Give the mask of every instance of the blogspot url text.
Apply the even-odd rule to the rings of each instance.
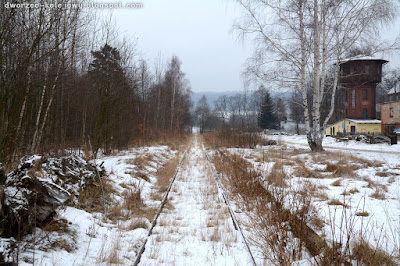
[[[126,9],[130,8],[135,9],[143,8],[144,7],[143,3],[139,2],[124,3],[120,2],[106,3],[108,2],[96,2],[74,3],[62,3],[52,2],[46,3],[48,2],[36,3],[18,3],[6,2],[4,5],[5,8],[14,9],[19,9],[24,8],[28,9],[45,8],[59,8],[63,9],[80,8],[80,9],[85,8],[109,9]]]

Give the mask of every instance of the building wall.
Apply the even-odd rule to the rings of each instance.
[[[350,133],[351,131],[351,127],[355,125],[355,132],[358,133],[365,133],[363,134],[372,133],[381,133],[381,124],[373,123],[355,123],[351,121],[346,120],[342,120],[326,128],[325,133],[327,135],[332,135],[331,133],[332,128],[335,128],[334,132],[335,132],[334,136],[336,136],[338,132],[339,132],[343,133],[345,128],[346,133]]]
[[[400,102],[391,102],[387,103],[383,103],[381,106],[381,119],[382,123],[381,130],[386,134],[392,134],[392,131],[396,128],[400,127]],[[399,141],[400,140],[400,136],[398,136]]]
[[[372,119],[376,119],[376,84],[369,83],[361,87],[350,88],[346,90],[346,101],[345,105],[346,109],[346,117],[361,119],[365,118]],[[364,89],[367,93],[367,98],[364,100]],[[367,115],[368,116],[364,117],[364,109],[368,110],[367,111]],[[355,93],[354,106],[353,104],[353,90]]]
[[[400,102],[392,102],[388,103],[383,103],[381,106],[381,118],[382,124],[393,124],[400,123]]]

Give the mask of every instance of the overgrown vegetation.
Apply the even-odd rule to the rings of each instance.
[[[318,154],[285,148],[283,145],[278,148],[270,147],[266,151],[257,149],[242,154],[243,150],[228,149],[223,148],[224,142],[217,139],[219,134],[209,134],[204,137],[214,153],[213,162],[217,171],[223,175],[224,185],[241,208],[245,209],[251,223],[251,230],[255,231],[254,243],[263,249],[267,260],[272,264],[287,265],[302,258],[302,248],[306,247],[318,265],[336,265],[347,264],[354,260],[365,265],[394,265],[395,258],[382,250],[379,246],[371,247],[368,254],[363,254],[367,249],[360,251],[357,240],[358,234],[365,234],[366,228],[362,227],[360,233],[354,230],[356,216],[360,219],[366,219],[370,214],[364,210],[350,213],[351,202],[345,198],[360,192],[357,188],[347,188],[347,179],[360,179],[357,170],[373,167],[378,168],[382,167],[382,163],[359,158],[351,155],[335,152],[323,152]],[[325,221],[321,219],[314,200],[323,201],[334,211],[334,216],[341,217],[340,228],[335,228],[335,220]],[[341,199],[330,198],[326,192],[327,187],[315,185],[306,179],[331,179],[330,187],[344,187]],[[368,186],[376,191],[369,196],[380,200],[385,199],[385,186],[366,179]],[[325,226],[332,229],[331,236],[334,240],[326,242],[321,230]],[[366,263],[370,253],[380,254],[376,261],[371,264]],[[298,183],[294,182],[285,167],[292,169],[296,180],[303,180]],[[264,164],[270,165],[265,169]],[[340,232],[339,236],[335,235]]]
[[[246,161],[239,156],[234,154],[230,155],[224,152],[220,152],[214,156],[213,161],[217,171],[224,174],[226,178],[225,184],[229,189],[232,194],[250,214],[253,228],[258,233],[253,241],[264,250],[264,254],[271,263],[283,265],[288,265],[301,257],[303,245],[314,255],[320,254],[326,245],[323,239],[318,236],[308,225],[312,220],[317,218],[315,211],[311,204],[309,193],[305,191],[306,187],[302,188],[303,192],[301,196],[292,198],[290,205],[291,209],[284,208],[285,202],[289,200],[290,195],[286,192],[278,187],[268,184],[270,181],[267,176],[266,182],[261,182],[260,178],[262,175],[257,171]],[[273,175],[273,180],[278,180],[279,187],[286,176],[278,164]],[[319,222],[311,222],[315,225]]]

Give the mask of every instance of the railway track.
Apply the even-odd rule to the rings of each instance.
[[[181,196],[170,193],[176,179],[179,180],[177,186],[183,182],[189,186],[181,189],[190,190],[192,184],[198,190],[206,189],[210,187],[214,187],[215,195],[213,199],[218,199],[223,209],[219,209],[212,207],[209,211],[219,213],[221,221],[218,222],[218,226],[212,230],[221,230],[222,238],[226,237],[229,238],[232,234],[238,237],[233,243],[234,248],[226,252],[226,254],[233,253],[221,258],[222,252],[214,256],[219,258],[214,258],[210,254],[212,247],[209,251],[205,252],[207,256],[218,261],[230,260],[232,255],[235,257],[240,249],[239,258],[245,260],[247,265],[257,265],[246,238],[235,214],[232,209],[228,198],[211,162],[202,142],[197,135],[182,155],[173,177],[157,212],[152,221],[145,240],[138,253],[135,261],[133,265],[138,265],[142,262],[148,262],[150,254],[157,247],[151,245],[158,245],[157,248],[164,249],[171,248],[171,244],[164,246],[154,241],[160,234],[159,230],[164,227],[160,225],[154,233],[158,235],[153,235],[153,230],[157,224],[161,213],[163,213],[160,222],[161,224],[167,217],[171,220],[177,219],[173,214],[163,211],[169,196],[177,198]],[[204,252],[203,247],[215,242],[204,242],[204,239],[200,240],[199,235],[205,232],[209,232],[201,222],[209,222],[211,218],[207,216],[207,211],[193,208],[189,209],[190,215],[196,217],[197,213],[203,220],[200,222],[194,220],[190,225],[180,224],[174,224],[179,240],[177,243],[172,244],[173,251],[171,257],[180,255],[175,255],[174,251],[185,246],[186,241],[193,242],[199,241],[200,245],[194,247],[198,253]],[[188,174],[193,173],[200,169],[203,171],[197,176],[205,178],[207,176],[208,183],[201,179],[187,177]],[[163,262],[162,253],[169,252],[160,250],[157,254],[157,263],[168,264],[167,262]],[[201,194],[195,195],[189,197],[191,198],[179,198],[196,202]],[[170,237],[164,235],[173,234],[166,230],[161,232],[162,237]],[[226,232],[226,223],[232,231],[226,235],[222,235]],[[201,256],[197,254],[192,258],[187,258],[192,262],[196,262],[195,256]],[[233,227],[229,223],[229,219],[232,219]],[[220,241],[214,245],[222,245]],[[176,187],[171,191],[176,193]],[[190,191],[184,191],[190,195]],[[218,264],[215,260],[212,264]],[[194,172],[189,171],[196,168]],[[184,170],[181,169],[184,164]],[[243,262],[239,264],[243,265]],[[188,180],[183,179],[188,178]]]
[[[214,179],[217,184],[219,192],[223,199],[230,215],[235,228],[240,234],[244,243],[245,243],[248,252],[251,258],[253,265],[257,265],[256,261],[244,234],[242,228],[238,222],[238,220],[234,212],[231,207],[228,197],[227,197],[224,189],[218,176],[219,176],[216,172],[207,153],[203,143],[202,146],[208,165],[210,168],[212,172],[213,176]]]
[[[145,247],[149,238],[150,237],[160,215],[163,210],[168,199],[169,194],[176,178],[182,165],[188,151],[191,147],[190,143],[187,149],[185,150],[180,159],[174,174],[169,185],[167,190],[164,195],[159,208],[151,223],[151,225],[147,234],[147,236],[142,246],[141,247],[133,265],[136,266],[140,263],[141,257],[144,251],[145,251]]]

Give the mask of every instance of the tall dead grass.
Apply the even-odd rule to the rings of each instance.
[[[95,183],[90,184],[83,187],[79,193],[77,207],[90,212],[105,212],[109,205],[113,201],[111,196],[115,191],[111,182],[108,178],[102,177],[100,181]]]
[[[173,177],[179,162],[179,160],[178,156],[175,156],[164,164],[163,166],[158,169],[156,173],[158,190],[161,194],[162,193],[166,192],[169,186],[171,178]]]
[[[175,150],[178,150],[182,145],[184,143],[189,140],[189,135],[185,133],[179,133],[179,132],[163,130],[163,131],[154,130],[151,132],[146,132],[141,138],[137,138],[130,146],[133,147],[154,146],[161,145],[165,145],[170,147]]]
[[[224,127],[224,128],[203,134],[205,139],[208,144],[215,148],[222,147],[229,147],[254,148],[264,142],[259,132],[255,131],[248,132],[242,129],[237,129],[233,130],[228,127]]]
[[[253,166],[239,156],[234,154],[226,154],[222,152],[213,157],[213,162],[218,172],[223,174],[228,179],[225,183],[230,189],[230,191],[235,198],[239,199],[241,205],[245,207],[252,216],[252,228],[256,232],[258,237],[253,239],[254,243],[262,248],[265,256],[271,263],[283,265],[288,265],[292,262],[296,261],[302,253],[303,245],[314,255],[320,254],[326,244],[307,224],[315,217],[315,212],[311,204],[311,197],[307,191],[297,197],[293,197],[289,201],[289,196],[286,191],[280,188],[285,177],[284,171],[282,171],[282,164],[276,164],[276,168],[272,173],[272,179],[264,186],[260,181],[261,173],[255,170]],[[283,207],[286,202],[291,202],[292,207],[290,210]]]

